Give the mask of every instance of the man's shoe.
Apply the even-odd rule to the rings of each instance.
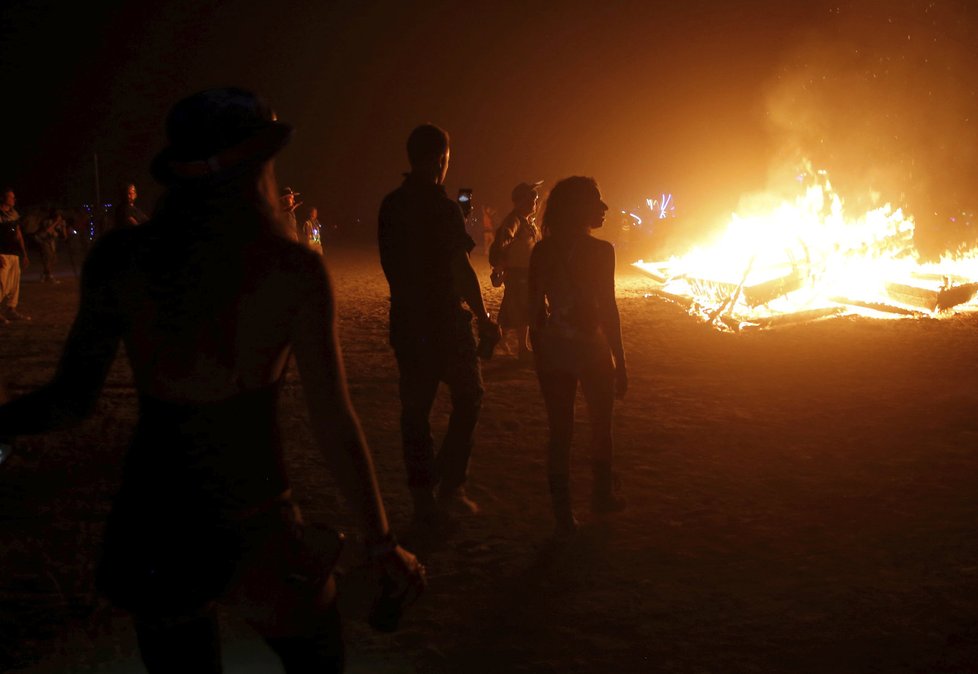
[[[440,491],[438,496],[438,500],[441,506],[448,512],[469,515],[475,515],[480,512],[480,508],[478,504],[467,496],[464,487],[456,487],[458,488]]]
[[[30,321],[31,317],[27,315],[21,313],[13,308],[7,308],[3,315],[6,320],[11,321]]]

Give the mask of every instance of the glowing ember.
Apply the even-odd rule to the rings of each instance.
[[[655,263],[640,261],[634,264],[660,283],[653,293],[683,303],[693,313],[723,329],[738,329],[854,313],[890,318],[946,314],[951,307],[961,312],[978,310],[974,297],[978,284],[978,250],[955,256],[948,254],[938,263],[921,263],[913,241],[914,219],[887,204],[854,218],[845,212],[842,199],[833,191],[825,171],[806,172],[804,193],[791,203],[784,201],[754,214],[734,214],[725,231],[707,245],[698,247],[681,257]]]

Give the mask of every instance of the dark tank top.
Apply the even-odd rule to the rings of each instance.
[[[289,488],[285,473],[277,409],[279,381],[262,388],[244,392],[218,402],[199,404],[183,404],[164,401],[147,396],[139,396],[139,418],[132,444],[126,459],[120,496],[131,505],[154,509],[154,502],[175,513],[185,510],[195,513],[231,514],[255,508],[279,496]]]

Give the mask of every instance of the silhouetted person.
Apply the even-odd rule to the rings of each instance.
[[[285,187],[282,191],[280,198],[281,207],[283,212],[290,238],[301,243],[302,239],[300,235],[299,227],[295,213],[302,202],[297,202],[297,197],[301,194],[293,191],[291,187]]]
[[[613,471],[612,411],[614,398],[625,395],[627,380],[618,309],[615,296],[615,253],[610,243],[592,237],[589,230],[601,227],[607,209],[593,178],[573,177],[558,182],[550,193],[543,218],[543,239],[533,250],[529,270],[531,333],[537,372],[548,415],[550,438],[548,448],[548,476],[558,535],[568,535],[576,529],[569,490],[569,467],[576,392],[579,382],[587,404],[591,427],[591,458],[593,474],[592,511],[597,514],[619,511],[624,507]]]
[[[498,337],[498,328],[486,312],[479,281],[468,257],[475,244],[467,232],[459,205],[448,197],[443,186],[449,163],[449,136],[444,130],[430,124],[417,127],[408,138],[407,149],[411,170],[400,187],[385,197],[380,209],[378,234],[381,262],[390,287],[390,340],[398,364],[402,441],[408,481],[414,503],[416,524],[437,525],[442,514],[452,509],[475,514],[479,506],[468,498],[464,488],[475,428],[484,391],[472,326],[473,312],[481,335]],[[428,417],[440,382],[446,382],[451,392],[452,409],[448,429],[436,456]],[[442,509],[432,495],[436,486]],[[472,313],[462,307],[463,300]]]
[[[495,220],[496,214],[496,210],[492,207],[488,205],[484,205],[482,209],[482,227],[483,253],[488,256],[491,245],[494,238],[496,227]]]
[[[314,530],[303,526],[285,475],[276,406],[289,355],[293,352],[307,397],[314,437],[360,521],[374,560],[400,591],[420,592],[424,569],[393,540],[361,428],[349,401],[335,327],[335,302],[322,257],[289,240],[280,221],[272,157],[288,142],[293,128],[276,120],[269,108],[252,94],[233,88],[201,92],[178,103],[167,117],[168,145],[153,162],[153,175],[168,188],[148,225],[109,233],[90,251],[82,276],[81,304],[54,379],[45,387],[0,408],[0,438],[57,428],[90,415],[120,343],[124,343],[139,397],[139,420],[124,465],[123,481],[108,522],[98,585],[116,604],[133,612],[140,649],[149,672],[220,672],[220,650],[214,602],[221,599],[235,605],[281,658],[287,672],[341,671],[343,660],[342,640],[327,552],[315,546]]]
[[[499,312],[499,322],[502,329],[516,331],[519,357],[528,359],[530,352],[528,337],[529,311],[528,270],[531,253],[541,235],[534,221],[539,196],[537,190],[541,182],[521,183],[512,190],[513,209],[502,221],[493,240],[490,256],[490,264],[503,270],[504,295]]]
[[[21,279],[22,271],[29,267],[29,259],[20,223],[20,216],[16,209],[16,195],[12,189],[5,188],[0,199],[0,325],[4,325],[12,321],[29,321],[30,317],[18,310]]]
[[[138,197],[138,193],[134,184],[130,183],[126,185],[121,198],[115,209],[115,225],[116,229],[122,229],[139,226],[147,222],[149,219],[146,215],[135,203]]]
[[[316,252],[321,254],[325,252],[325,246],[322,239],[323,234],[322,230],[322,226],[318,219],[318,209],[315,207],[310,207],[307,219],[303,222],[302,231],[303,237],[300,241]]]
[[[41,221],[34,237],[41,251],[42,263],[42,282],[56,284],[60,282],[54,277],[54,271],[57,261],[57,253],[58,241],[67,241],[67,224],[60,210],[52,209],[46,218]]]

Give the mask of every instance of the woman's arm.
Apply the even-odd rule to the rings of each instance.
[[[80,307],[64,347],[56,373],[49,383],[37,390],[0,407],[0,437],[39,433],[67,427],[86,418],[92,413],[110,367],[115,359],[122,333],[123,322],[114,298],[112,266],[117,260],[101,241],[91,252],[87,259],[82,273]]]
[[[620,316],[615,295],[615,269],[616,265],[614,247],[606,243],[601,250],[601,257],[598,272],[598,296],[601,326],[610,347],[615,362],[616,384],[616,394],[620,397],[624,396],[627,389],[627,375],[621,330]]]
[[[547,314],[543,274],[544,258],[542,245],[538,244],[531,251],[528,274],[528,291],[529,299],[528,303],[529,333],[532,349],[537,350],[540,343],[539,334],[546,324]]]
[[[316,260],[311,260],[303,281],[308,284],[293,323],[292,338],[297,363],[305,394],[314,436],[335,474],[340,488],[348,502],[356,512],[368,539],[380,540],[389,536],[390,530],[374,471],[372,459],[347,391],[346,377],[335,325],[335,305],[331,283],[322,260],[318,255]]]

